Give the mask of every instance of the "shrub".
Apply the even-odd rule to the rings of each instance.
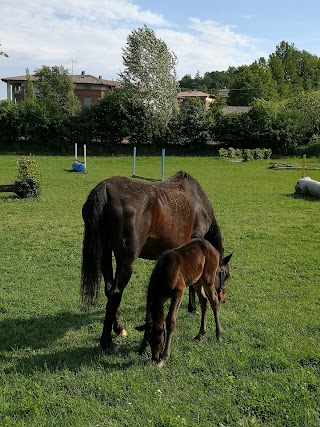
[[[242,158],[242,150],[237,148],[237,149],[230,147],[229,147],[227,151],[228,153],[228,157],[231,159],[238,160]]]
[[[27,187],[28,196],[34,198],[38,198],[40,194],[40,190],[41,174],[37,164],[35,156],[31,155],[27,156],[23,156],[19,158],[17,162],[18,170],[18,179],[21,183]]]
[[[223,158],[227,158],[235,160],[238,160],[243,159],[244,161],[248,161],[262,159],[270,159],[272,153],[272,149],[261,148],[263,149],[257,148],[251,150],[247,148],[247,149],[240,150],[242,149],[236,149],[230,146],[227,150],[223,148],[219,149],[219,156]],[[319,146],[320,148],[320,143]]]
[[[272,150],[270,148],[266,149],[267,148],[262,148],[261,150],[263,155],[263,159],[270,159],[272,154]]]
[[[250,161],[254,159],[254,157],[252,151],[253,150],[248,149],[244,149],[243,152],[243,157],[244,161]]]
[[[259,148],[254,148],[256,149],[252,150],[252,154],[254,159],[256,160],[263,159],[263,154],[261,149]]]
[[[220,148],[219,151],[219,156],[223,158],[227,158],[229,157],[228,150],[224,149],[225,148]]]

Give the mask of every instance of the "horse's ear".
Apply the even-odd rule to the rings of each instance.
[[[227,265],[229,262],[233,254],[232,252],[231,254],[230,254],[227,256],[223,258],[222,266],[223,265]]]
[[[143,325],[135,327],[136,330],[138,331],[142,331],[146,330],[146,324]]]

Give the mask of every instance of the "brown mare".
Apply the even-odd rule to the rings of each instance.
[[[84,238],[83,243],[81,293],[83,302],[89,305],[98,294],[101,276],[103,276],[105,284],[105,294],[107,298],[106,312],[100,344],[103,350],[112,349],[112,328],[116,334],[125,336],[126,332],[121,323],[118,310],[124,290],[130,279],[134,262],[138,257],[153,260],[158,259],[166,250],[180,246],[193,238],[199,237],[208,240],[223,255],[223,248],[221,234],[210,203],[199,183],[185,172],[179,172],[163,182],[146,183],[134,181],[124,177],[112,177],[101,182],[92,190],[83,206],[82,213],[84,224]],[[112,264],[112,252],[116,263],[116,270],[114,276]]]
[[[199,332],[195,339],[200,339],[206,332],[207,306],[209,301],[213,311],[216,325],[216,338],[219,343],[221,339],[221,329],[219,319],[219,304],[226,301],[226,281],[229,277],[229,268],[228,263],[232,255],[227,256],[220,264],[220,254],[207,240],[199,239],[193,239],[180,247],[166,251],[158,261],[152,273],[148,289],[146,324],[135,329],[140,330],[145,330],[144,337],[140,345],[139,354],[143,353],[150,343],[152,354],[152,358],[160,366],[166,362],[170,357],[172,334],[175,328],[177,315],[186,286],[193,285],[199,297],[201,308],[201,323]],[[164,330],[164,304],[171,297],[171,302],[166,321],[166,340]]]

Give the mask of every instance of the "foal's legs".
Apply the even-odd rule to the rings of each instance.
[[[159,364],[160,366],[170,358],[171,348],[172,334],[176,326],[176,320],[178,311],[181,304],[182,299],[184,291],[184,289],[180,290],[177,290],[174,294],[172,298],[168,314],[166,318],[166,327],[167,335],[164,349],[161,360]]]
[[[219,318],[219,300],[214,287],[214,284],[211,285],[205,282],[202,282],[203,286],[205,290],[207,296],[210,302],[211,307],[213,311],[215,320],[216,328],[216,338],[219,343],[221,340],[221,328]]]
[[[195,294],[195,290],[194,285],[190,285],[189,287],[189,291],[188,308],[188,312],[192,314],[196,314],[196,309]]]
[[[199,281],[194,285],[195,291],[196,291],[199,298],[199,300],[201,308],[201,322],[200,329],[198,335],[193,339],[197,340],[200,340],[203,335],[205,335],[206,331],[207,315],[208,299],[207,297],[200,281]]]

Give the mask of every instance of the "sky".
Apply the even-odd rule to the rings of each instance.
[[[266,0],[200,0],[196,1],[178,0],[30,0],[0,0],[0,51],[7,53],[9,57],[0,56],[0,78],[25,75],[28,67],[30,74],[43,65],[52,66],[62,66],[74,74],[86,73],[109,80],[117,80],[119,74],[123,69],[122,50],[126,45],[128,35],[134,30],[146,25],[155,32],[156,37],[164,41],[169,49],[177,55],[178,63],[176,69],[178,80],[188,74],[193,78],[198,71],[202,77],[206,72],[227,70],[231,66],[250,64],[261,57],[267,58],[282,40],[295,44],[296,48],[320,56],[320,0]],[[0,80],[0,99],[6,99],[6,84]]]

